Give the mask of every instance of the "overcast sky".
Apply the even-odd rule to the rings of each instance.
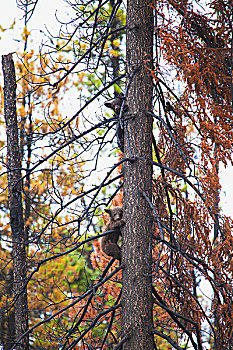
[[[1,0],[0,9],[0,24],[2,28],[9,28],[16,19],[15,29],[5,32],[0,32],[0,54],[7,54],[10,52],[14,52],[23,49],[23,45],[20,43],[22,30],[24,25],[22,18],[23,14],[17,7],[16,0]],[[38,5],[29,23],[29,28],[32,32],[33,37],[35,37],[38,44],[42,38],[40,31],[46,32],[45,25],[54,33],[59,28],[55,17],[56,8],[60,9],[57,13],[59,18],[64,19],[68,11],[67,5],[61,0],[39,0]],[[221,204],[224,214],[233,216],[233,207],[232,203],[233,199],[233,169],[230,165],[227,169],[222,168],[220,173],[222,189],[221,194]]]

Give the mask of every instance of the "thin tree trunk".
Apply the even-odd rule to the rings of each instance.
[[[24,222],[23,217],[22,194],[21,167],[21,163],[18,140],[18,129],[16,109],[16,85],[15,70],[12,55],[10,54],[2,57],[2,62],[4,77],[4,108],[6,125],[7,139],[7,156],[8,178],[8,194],[10,210],[10,220],[12,236],[12,250],[13,264],[14,286],[14,295],[16,299],[15,304],[15,335],[16,339],[20,338],[28,328],[28,315],[27,292],[26,288],[24,287],[26,279],[26,258]],[[22,349],[26,350],[29,349],[29,341],[27,336],[21,340],[20,344],[16,344],[15,349]]]
[[[124,218],[126,222],[123,234],[122,260],[123,266],[122,305],[122,337],[130,337],[123,345],[124,350],[146,349],[147,350],[154,349],[152,332],[153,322],[152,314],[151,275],[151,268],[152,260],[151,256],[152,242],[152,213],[149,205],[152,197],[152,119],[144,112],[152,110],[152,98],[153,90],[151,73],[153,58],[153,11],[150,0],[128,0],[127,7],[127,51],[126,55],[128,76],[133,78],[129,88],[127,100],[130,109],[125,118],[124,143],[125,157],[135,158],[135,161],[127,162],[124,168]]]

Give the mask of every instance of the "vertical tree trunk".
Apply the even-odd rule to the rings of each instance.
[[[152,214],[149,206],[152,196],[152,119],[144,112],[152,110],[152,99],[153,89],[151,72],[153,57],[153,11],[150,0],[128,0],[127,7],[127,74],[133,78],[128,91],[127,103],[129,107],[129,112],[126,117],[125,126],[125,138],[124,143],[125,157],[135,158],[135,162],[127,162],[124,168],[124,216],[126,223],[123,234],[122,260],[123,266],[122,307],[122,338],[129,336],[123,347],[124,350],[146,349],[147,350],[154,349],[152,330],[153,325],[152,310],[151,279],[151,268],[152,260],[151,256],[152,242]]]
[[[12,235],[12,251],[13,263],[14,285],[14,296],[16,297],[15,306],[15,335],[16,339],[20,338],[28,328],[28,314],[27,291],[24,287],[26,279],[26,261],[25,236],[23,216],[22,195],[21,166],[18,138],[18,130],[16,108],[16,85],[15,70],[13,60],[11,54],[2,57],[2,62],[4,77],[4,109],[6,125],[7,139],[7,156],[8,178],[8,194],[10,210],[10,220]],[[15,349],[23,349],[25,350],[29,349],[29,341],[27,336],[21,340],[20,344],[16,344]]]

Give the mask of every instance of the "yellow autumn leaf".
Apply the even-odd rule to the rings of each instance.
[[[111,49],[113,50],[110,50],[110,55],[111,53],[114,57],[118,57],[119,56],[119,52],[115,50]]]
[[[119,47],[120,43],[120,40],[119,39],[115,39],[114,41],[113,39],[113,45],[117,47]]]
[[[29,36],[30,34],[31,33],[27,30],[27,26],[25,26],[24,29],[23,34]]]

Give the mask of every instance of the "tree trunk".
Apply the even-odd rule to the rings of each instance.
[[[13,60],[11,54],[2,57],[2,62],[4,77],[4,109],[6,125],[7,139],[7,151],[8,183],[8,194],[10,210],[10,220],[12,235],[12,251],[13,265],[14,285],[15,307],[15,333],[16,341],[28,330],[28,315],[27,292],[25,285],[26,279],[26,261],[25,236],[23,216],[22,195],[21,163],[18,140],[18,130],[16,108],[16,85],[15,70]],[[26,350],[29,349],[29,340],[27,335],[13,348],[18,350],[22,349]]]
[[[126,222],[123,234],[122,260],[123,266],[122,307],[122,339],[129,338],[123,345],[124,350],[146,349],[147,350],[154,349],[152,330],[153,325],[151,285],[152,281],[151,274],[152,224],[152,213],[149,205],[152,197],[152,119],[144,112],[152,110],[152,99],[153,89],[151,72],[153,59],[153,11],[150,0],[128,0],[127,9],[127,73],[129,78],[133,77],[128,90],[127,103],[129,107],[129,113],[125,116],[124,143],[125,157],[135,158],[135,161],[129,162],[124,166],[124,218]]]

